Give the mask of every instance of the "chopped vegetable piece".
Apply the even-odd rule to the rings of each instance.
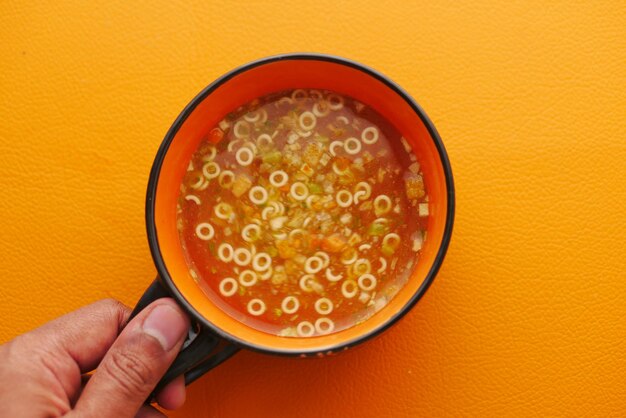
[[[316,183],[310,183],[308,184],[309,192],[312,194],[322,194],[324,190],[323,191],[323,187]]]
[[[308,144],[302,157],[305,162],[311,166],[314,167],[317,165],[323,153],[323,149],[321,145],[316,143]]]
[[[313,176],[314,172],[314,170],[309,164],[305,163],[301,166],[300,171],[309,177]]]
[[[419,199],[425,197],[425,191],[423,179],[421,175],[408,175],[405,179],[406,195],[408,199]]]
[[[232,187],[232,192],[236,197],[240,197],[247,192],[252,185],[252,181],[246,174],[241,174],[236,176],[235,180]]]
[[[389,229],[387,225],[382,223],[377,222],[373,222],[369,227],[368,232],[369,235],[374,236],[381,236],[387,233]]]
[[[332,253],[338,253],[342,251],[347,245],[346,240],[342,235],[338,234],[334,234],[328,237],[327,237],[322,240],[321,248],[325,251]]]
[[[417,174],[418,174],[420,169],[420,164],[417,162],[413,162],[409,167],[409,169],[412,173]]]
[[[277,165],[281,161],[282,157],[282,155],[280,151],[276,150],[264,154],[262,157],[262,161],[269,164],[273,165]]]
[[[294,257],[297,253],[297,251],[291,244],[288,240],[280,240],[276,241],[276,246],[278,250],[279,256],[284,259],[289,259]]]
[[[219,142],[223,139],[224,133],[222,129],[218,128],[213,128],[209,133],[208,139],[210,142],[215,144]]]

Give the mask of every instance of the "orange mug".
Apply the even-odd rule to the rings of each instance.
[[[166,135],[159,149],[152,167],[147,190],[146,217],[149,245],[159,276],[144,294],[134,310],[134,315],[154,300],[163,297],[173,297],[193,319],[190,334],[179,355],[158,386],[157,391],[177,376],[184,375],[187,385],[243,348],[270,354],[305,357],[326,355],[348,349],[383,332],[409,311],[427,290],[442,264],[452,233],[455,199],[452,172],[444,146],[434,126],[419,105],[399,86],[383,75],[356,62],[334,56],[315,54],[288,54],[270,57],[249,63],[233,70],[216,80],[197,95],[180,114]],[[429,198],[429,216],[426,229],[428,238],[423,245],[420,259],[406,284],[384,308],[365,321],[336,333],[309,338],[282,337],[265,333],[247,326],[233,318],[210,301],[190,274],[176,227],[176,210],[180,186],[191,156],[206,133],[228,113],[251,100],[273,92],[297,88],[310,88],[333,91],[353,98],[371,107],[393,124],[409,143],[420,161]]]

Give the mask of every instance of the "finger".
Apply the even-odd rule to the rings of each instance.
[[[166,416],[155,408],[147,405],[140,408],[135,417],[136,418],[167,418]]]
[[[85,416],[102,416],[131,417],[137,412],[172,362],[179,351],[189,328],[189,319],[172,299],[164,298],[154,302],[145,309],[127,325],[106,355],[86,386],[76,405],[76,411]]]
[[[184,376],[179,376],[166,385],[156,396],[156,399],[159,405],[164,408],[170,410],[174,410],[182,407],[186,399],[186,391],[184,379]]]
[[[55,383],[48,383],[50,388],[59,387],[63,389],[59,396],[67,396],[67,400],[72,406],[76,401],[81,389],[81,374],[94,369],[115,340],[130,314],[130,310],[120,303],[112,299],[97,302],[67,314],[17,338],[11,342],[16,357],[12,362],[24,370],[33,369],[32,373],[39,373],[42,369],[50,372],[48,376]]]
[[[47,352],[42,355],[57,355],[62,358],[65,353],[74,360],[82,373],[93,370],[113,343],[126,322],[130,314],[130,309],[112,298],[94,303],[62,316],[20,337],[16,342],[24,345],[27,350],[32,353],[45,347]]]

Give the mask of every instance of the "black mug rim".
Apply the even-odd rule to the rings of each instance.
[[[407,92],[386,76],[371,68],[352,60],[332,55],[315,53],[291,53],[265,57],[245,64],[226,73],[211,83],[192,99],[175,120],[165,136],[157,152],[151,170],[147,188],[146,203],[146,224],[148,241],[152,257],[161,280],[179,304],[197,321],[208,329],[231,343],[262,353],[292,356],[312,355],[320,353],[335,352],[349,348],[366,341],[380,334],[389,328],[405,315],[420,300],[432,283],[444,259],[452,234],[455,206],[455,192],[451,167],[448,156],[440,136],[425,112]],[[447,214],[443,237],[434,261],[424,281],[404,306],[382,325],[351,340],[330,347],[322,347],[297,351],[291,350],[269,349],[225,332],[198,313],[174,284],[163,259],[159,246],[154,215],[156,190],[163,161],[171,143],[180,128],[196,107],[211,93],[234,76],[259,66],[283,60],[319,60],[344,65],[363,72],[383,83],[406,101],[423,122],[436,146],[445,176],[447,195]]]

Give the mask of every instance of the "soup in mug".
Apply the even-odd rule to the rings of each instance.
[[[330,91],[296,89],[269,94],[236,109],[210,130],[193,155],[182,183],[177,218],[180,239],[192,275],[210,299],[228,314],[249,326],[267,333],[289,337],[311,337],[340,331],[363,321],[385,306],[405,283],[419,259],[429,213],[428,200],[418,158],[398,131],[376,111],[353,99]]]

